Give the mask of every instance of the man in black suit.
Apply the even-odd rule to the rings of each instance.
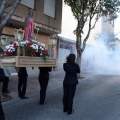
[[[5,74],[3,68],[1,68],[2,64],[1,66],[1,59],[0,62],[0,85],[5,79]],[[1,102],[1,96],[0,99],[0,120],[5,120],[5,116],[4,113]],[[1,57],[1,53],[3,52],[3,50],[0,46],[0,55]],[[1,85],[1,87],[2,87],[2,86]]]
[[[4,112],[2,107],[1,100],[1,96],[0,99],[0,120],[5,120]],[[3,68],[0,68],[0,82],[3,82],[5,80],[5,76]]]
[[[26,93],[27,81],[28,74],[27,73],[26,67],[20,67],[18,71],[18,79],[19,77],[18,82],[18,97],[20,97],[22,99],[26,99],[29,98],[25,96]]]
[[[40,90],[40,105],[41,105],[45,104],[46,90],[48,85],[49,77],[49,72],[51,72],[52,68],[53,67],[39,67],[40,72],[39,73],[39,81],[41,89]]]

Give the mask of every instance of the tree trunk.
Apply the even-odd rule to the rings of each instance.
[[[1,10],[0,13],[0,36],[2,33],[2,31],[4,27],[12,15],[16,9],[21,0],[14,0],[12,1],[10,7],[9,5],[10,9],[7,14],[6,12],[6,14],[7,15],[3,14],[6,8],[5,4],[6,6],[5,2],[6,4],[6,0],[4,0],[0,6],[1,7],[0,10]]]
[[[77,64],[78,64],[80,68],[80,72],[81,71],[81,52],[82,54],[81,50],[81,46],[80,48],[81,44],[81,35],[78,34],[77,37],[76,47],[77,49]],[[80,73],[78,74],[78,78],[80,78]]]
[[[81,52],[82,48],[81,50],[82,39],[80,29],[81,26],[79,25],[81,24],[80,21],[81,20],[78,20],[77,31],[76,38],[77,38],[76,42],[77,56],[77,64],[79,65],[80,69],[81,72],[81,62],[82,50]],[[78,75],[78,78],[80,78],[80,72]]]

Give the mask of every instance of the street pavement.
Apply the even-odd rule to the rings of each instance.
[[[26,99],[22,100],[17,97],[17,79],[15,78],[10,81],[10,83],[9,87],[11,91],[12,100],[8,101],[2,103],[6,118],[6,120],[120,120],[120,76],[118,75],[90,75],[92,74],[86,75],[87,74],[82,75],[86,78],[80,79],[79,78],[79,83],[77,86],[76,92],[74,100],[74,104],[73,106],[75,113],[71,115],[67,115],[67,114],[63,112],[62,99],[63,93],[62,84],[64,76],[64,75],[63,71],[62,73],[52,72],[50,76],[50,79],[47,91],[46,101],[46,105],[39,105],[39,84],[36,76],[28,78],[28,84],[26,96],[29,96],[29,99]]]

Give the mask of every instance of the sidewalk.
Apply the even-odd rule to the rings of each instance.
[[[63,80],[65,75],[65,72],[63,70],[59,71],[55,70],[57,71],[52,71],[50,74],[50,78],[47,91],[50,91],[54,89],[62,87]],[[9,85],[9,89],[11,92],[10,94],[6,94],[2,95],[2,102],[3,102],[16,98],[18,98],[18,80],[17,76],[15,77],[11,77],[10,80]],[[39,93],[40,89],[40,88],[38,80],[38,76],[29,76],[28,79],[27,83],[27,87],[26,96],[31,96],[37,93]],[[85,74],[81,74],[82,78],[86,78],[91,76],[91,74],[87,74],[83,73]]]

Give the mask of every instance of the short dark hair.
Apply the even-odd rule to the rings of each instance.
[[[69,56],[67,58],[67,62],[71,63],[75,63],[76,55],[74,54],[69,54]]]

